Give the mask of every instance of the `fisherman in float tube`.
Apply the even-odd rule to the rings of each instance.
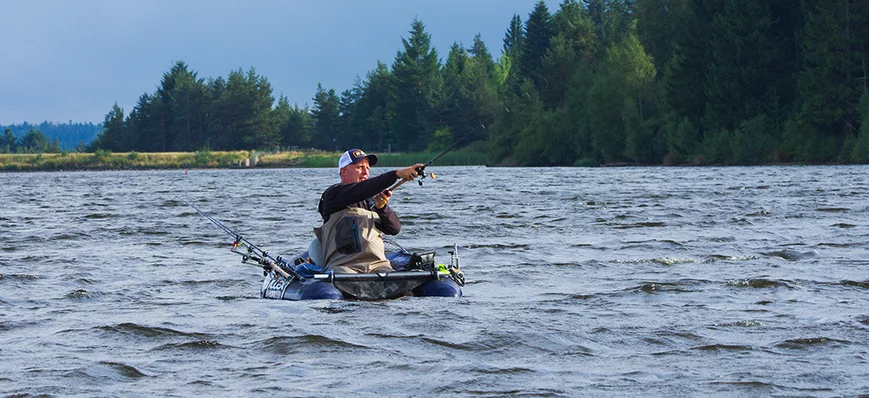
[[[369,169],[378,163],[378,157],[374,154],[367,154],[360,149],[352,149],[343,153],[337,162],[341,182],[331,186],[324,191],[319,202],[318,209],[323,219],[323,225],[314,229],[316,237],[312,242],[308,252],[315,264],[338,273],[359,273],[392,272],[393,270],[385,255],[383,234],[394,235],[399,233],[401,226],[400,220],[387,204],[392,193],[389,187],[398,180],[411,181],[419,175],[419,170],[424,170],[424,165],[420,163],[401,169],[393,170],[373,178],[369,179]]]

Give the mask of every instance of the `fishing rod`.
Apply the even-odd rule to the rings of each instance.
[[[185,199],[181,199],[187,204],[197,211],[201,215],[223,230],[225,232],[234,238],[234,242],[230,251],[242,256],[242,262],[246,263],[251,260],[267,269],[271,269],[288,279],[292,277],[304,280],[304,277],[296,272],[281,256],[275,258],[246,239],[240,234],[234,231],[222,223],[200,209]],[[246,253],[236,250],[240,247],[245,247]]]
[[[456,142],[433,158],[428,162],[422,166],[416,169],[417,173],[421,176],[418,181],[419,185],[422,186],[423,184],[422,179],[426,178],[425,168],[430,165],[443,156],[454,149],[472,135],[470,133],[464,137]],[[411,180],[407,179],[403,179],[396,183],[387,190],[392,192],[406,182]],[[430,178],[434,179],[435,177],[434,173],[429,173]],[[385,204],[384,202],[382,206],[378,204],[377,208],[382,208]]]

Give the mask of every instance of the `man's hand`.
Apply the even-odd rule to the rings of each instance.
[[[383,208],[388,203],[390,196],[391,198],[392,192],[388,189],[381,192],[374,196],[375,205],[377,209]]]
[[[396,170],[396,174],[398,178],[405,180],[411,180],[415,178],[419,175],[417,169],[421,168],[425,165],[418,163],[417,164],[403,169]]]

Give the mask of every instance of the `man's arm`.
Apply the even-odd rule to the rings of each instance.
[[[337,184],[330,187],[322,194],[320,212],[324,219],[327,219],[330,214],[341,210],[353,204],[361,202],[370,198],[391,186],[398,178],[395,170],[361,182],[346,184]]]
[[[391,209],[388,204],[378,210],[375,205],[372,209],[380,216],[381,222],[381,231],[386,234],[391,235],[396,235],[400,232],[401,226],[400,221],[398,217]]]

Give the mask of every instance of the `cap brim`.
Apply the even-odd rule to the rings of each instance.
[[[372,167],[376,165],[378,161],[379,160],[377,155],[373,154],[369,154],[366,156],[369,160],[369,166]]]

